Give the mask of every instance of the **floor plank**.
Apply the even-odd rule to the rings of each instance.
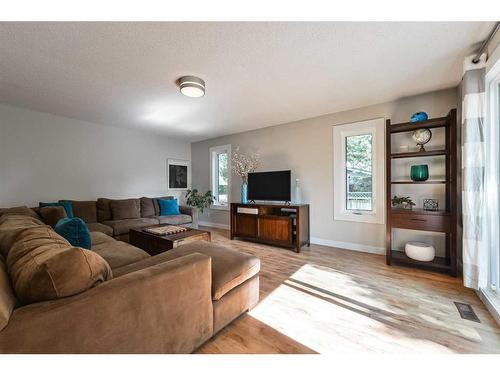
[[[353,353],[357,352],[392,353],[500,353],[500,329],[474,292],[462,286],[462,279],[415,269],[385,265],[383,256],[314,245],[298,254],[286,249],[243,241],[229,241],[228,231],[210,228],[213,242],[258,256],[261,260],[260,285],[260,302],[253,310],[237,319],[200,348],[197,353]],[[481,323],[463,320],[454,305],[454,301],[472,304]]]

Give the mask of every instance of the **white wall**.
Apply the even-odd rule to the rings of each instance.
[[[190,144],[184,141],[180,141],[149,133],[116,127],[99,125],[6,105],[0,105],[0,207],[7,207],[24,204],[35,205],[40,201],[51,201],[61,199],[71,199],[82,200],[103,197],[119,198],[163,195],[168,194],[166,179],[166,162],[168,158],[190,160]]]
[[[292,182],[297,178],[301,180],[302,200],[311,204],[311,235],[318,242],[370,251],[381,252],[385,244],[385,225],[359,223],[333,220],[333,164],[332,127],[335,125],[380,117],[389,118],[394,122],[407,122],[413,112],[424,111],[431,117],[438,117],[446,115],[450,109],[457,107],[457,92],[455,88],[401,99],[395,101],[343,112],[336,113],[290,123],[222,137],[192,144],[193,186],[204,191],[209,189],[209,147],[227,144],[232,144],[233,148],[240,144],[243,152],[259,151],[262,161],[261,170],[292,169]],[[229,212],[209,210],[206,214],[201,216],[200,220],[224,226],[229,225]],[[233,175],[231,191],[233,203],[239,200],[240,178]],[[442,239],[435,236],[430,239],[425,234],[423,239],[435,243],[440,247]],[[397,243],[405,241],[396,239]]]

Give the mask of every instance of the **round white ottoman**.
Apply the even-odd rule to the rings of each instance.
[[[428,262],[433,260],[435,256],[435,248],[431,245],[421,242],[408,242],[405,246],[405,252],[408,257],[415,260]]]

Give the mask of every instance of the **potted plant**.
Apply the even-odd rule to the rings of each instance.
[[[191,190],[187,190],[185,197],[186,197],[186,204],[190,206],[197,207],[203,213],[204,209],[210,207],[214,202],[214,197],[209,189],[205,194],[199,194],[197,189],[193,189]]]
[[[238,145],[232,155],[232,169],[234,173],[242,178],[241,193],[241,203],[248,203],[248,173],[252,173],[258,168],[259,164],[259,158],[258,154],[255,154],[248,156],[240,152],[240,148]]]
[[[412,210],[412,206],[415,206],[415,204],[410,197],[402,197],[394,196],[391,200],[392,206],[395,208]]]

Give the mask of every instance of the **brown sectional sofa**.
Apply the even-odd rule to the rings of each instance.
[[[99,231],[122,241],[128,241],[128,236],[130,229],[160,224],[167,224],[189,226],[194,228],[198,228],[198,215],[197,208],[179,205],[179,209],[182,215],[161,216],[157,199],[173,199],[172,195],[153,198],[146,197],[127,199],[118,199],[98,198],[97,201],[84,201],[68,200],[72,203],[74,216],[82,218],[87,224],[90,231]],[[38,212],[38,207],[33,209]]]
[[[92,251],[75,248],[41,221],[32,210],[25,208],[5,214],[0,210],[0,353],[188,353],[193,351],[225,326],[258,303],[260,260],[254,256],[202,241],[188,244],[152,257],[142,250],[97,231],[91,232]],[[40,277],[49,274],[52,285],[39,284]],[[84,270],[91,266],[86,260],[93,258],[90,274]],[[27,296],[34,301],[26,301],[24,291],[31,291]],[[68,291],[63,297],[57,293],[62,290]],[[47,288],[57,294],[47,294]],[[70,272],[65,271],[66,263]]]

